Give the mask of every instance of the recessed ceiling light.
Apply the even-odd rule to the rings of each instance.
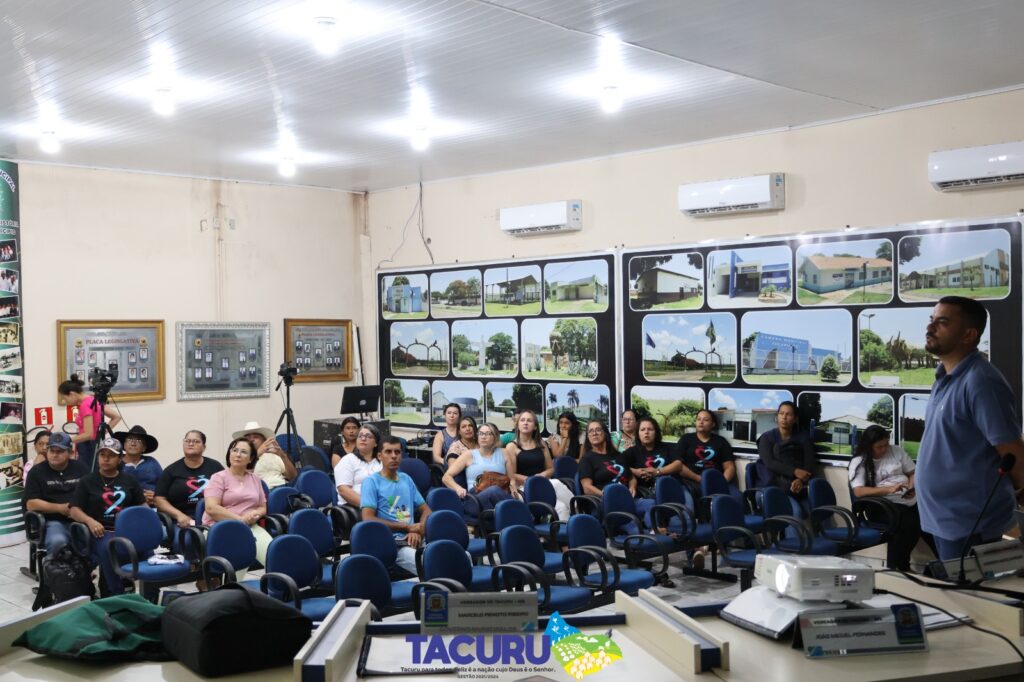
[[[410,144],[415,151],[424,151],[430,146],[430,137],[428,131],[424,128],[419,128],[414,130],[410,138]]]
[[[152,102],[154,112],[162,116],[170,116],[174,114],[175,110],[175,103],[173,95],[170,88],[159,88],[155,90]]]
[[[335,16],[315,16],[313,20],[312,37],[312,41],[316,50],[323,55],[328,56],[335,54],[338,50],[340,39],[338,28],[338,21]]]
[[[602,110],[606,113],[615,113],[621,110],[623,102],[622,92],[618,86],[612,85],[608,85],[603,88],[600,100]]]
[[[289,178],[295,176],[297,169],[294,158],[288,157],[283,157],[278,164],[278,171],[281,176]]]
[[[39,138],[39,147],[42,152],[49,154],[54,154],[60,151],[61,147],[60,141],[55,131],[51,130],[42,131]]]

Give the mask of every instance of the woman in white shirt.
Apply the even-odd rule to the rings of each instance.
[[[381,438],[379,430],[373,425],[367,424],[360,427],[356,440],[356,446],[354,451],[343,456],[334,470],[335,480],[339,496],[339,504],[349,504],[359,509],[361,485],[366,478],[382,470],[382,465],[378,457]]]
[[[874,497],[884,499],[892,503],[897,516],[897,523],[887,547],[887,566],[904,571],[910,571],[910,555],[921,536],[920,520],[916,504],[914,483],[915,463],[901,447],[889,443],[889,432],[879,425],[872,425],[861,433],[856,446],[856,456],[851,461],[849,467],[849,481],[855,498]],[[883,516],[880,511],[869,509],[869,517],[881,520]]]

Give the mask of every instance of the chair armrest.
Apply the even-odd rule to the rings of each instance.
[[[270,580],[280,581],[286,589],[283,592],[282,597],[289,596],[296,609],[301,609],[301,597],[300,592],[294,580],[289,576],[285,574],[276,572],[269,572],[260,577],[259,582],[259,588],[262,593],[272,596],[269,592],[270,586]]]
[[[897,505],[889,500],[877,497],[864,497],[853,500],[852,505],[852,511],[855,517],[863,521],[871,521],[867,516],[867,508],[873,507],[881,510],[886,517],[885,521],[887,532],[893,532],[899,529],[900,514],[897,511]]]
[[[138,574],[138,555],[133,543],[129,539],[124,537],[114,536],[108,542],[106,548],[111,566],[116,574],[122,577],[135,580]],[[123,571],[121,567],[122,559],[118,556],[117,547],[122,547],[127,555],[131,568],[130,572]]]
[[[742,547],[742,549],[748,549],[752,547],[758,553],[763,548],[758,536],[748,529],[741,526],[722,526],[714,531],[714,535],[715,543],[722,553],[724,559],[728,562],[730,552],[734,549],[741,549],[733,546],[739,540],[745,540],[751,547]]]
[[[554,480],[559,480],[562,484],[566,486],[568,490],[576,495],[580,495],[582,491],[577,491],[576,489],[575,478],[565,477],[560,477]]]
[[[742,491],[742,494],[747,506],[749,513],[762,515],[762,506],[761,502],[762,494],[762,488],[749,488]]]
[[[481,534],[486,535],[494,532],[495,526],[495,513],[493,509],[482,510],[479,511],[478,522],[479,529]],[[477,497],[477,502],[479,505],[479,501]]]
[[[176,524],[169,514],[161,511],[155,511],[156,514],[164,529],[164,540],[162,544],[170,548],[173,543],[175,532],[177,528]]]
[[[460,583],[452,579],[444,578],[436,578],[430,581],[419,582],[414,585],[411,591],[411,599],[412,609],[415,619],[419,620],[421,616],[420,603],[420,596],[424,591],[433,592],[466,592],[465,587]]]
[[[526,562],[511,562],[506,566],[512,566],[517,567],[529,573],[536,588],[539,597],[538,604],[539,608],[546,608],[550,600],[550,591],[551,579],[548,575],[544,573],[542,568],[533,564]]]
[[[811,510],[810,514],[810,518],[815,529],[820,533],[822,529],[822,524],[824,520],[837,516],[842,520],[846,528],[846,537],[842,542],[852,542],[856,536],[857,524],[852,512],[848,509],[839,506],[831,505],[822,505]]]
[[[225,558],[218,556],[208,556],[203,559],[201,563],[200,570],[202,578],[209,585],[212,579],[217,576],[213,571],[214,568],[220,569],[223,576],[222,584],[226,584],[232,582],[236,582],[235,569]]]
[[[568,585],[574,585],[571,575],[572,571],[576,573],[579,586],[585,586],[594,591],[605,591],[610,589],[614,590],[618,585],[620,577],[617,561],[614,565],[614,574],[611,583],[609,580],[607,564],[603,555],[589,547],[579,547],[566,549],[563,555],[563,571]],[[585,571],[584,562],[578,560],[574,562],[572,557],[580,555],[584,558],[597,563],[601,577],[601,584],[595,588],[585,584],[584,579],[589,573]]]
[[[464,498],[462,498],[463,504],[463,518],[470,517],[468,518],[477,520],[474,522],[479,523],[480,517],[484,512],[478,496],[472,493],[467,491]]]
[[[34,544],[40,544],[44,541],[46,521],[45,517],[42,513],[34,511],[26,511],[24,515],[25,531],[26,540]]]
[[[596,495],[579,494],[573,496],[570,500],[570,515],[585,514],[597,517],[601,517],[602,503],[602,499]]]
[[[809,551],[811,543],[811,535],[807,528],[801,520],[795,517],[787,515],[779,515],[770,517],[764,519],[764,527],[765,531],[770,537],[774,529],[780,537],[785,530],[784,526],[795,529],[800,541],[800,545],[795,553],[804,554]]]
[[[534,572],[523,568],[520,564],[497,564],[492,568],[491,577],[492,588],[496,591],[521,591],[529,587],[531,591],[537,592],[537,584]]]
[[[676,503],[655,504],[651,509],[651,519],[655,529],[668,528],[670,519],[673,515],[680,520],[683,528],[682,541],[688,541],[696,531],[698,522],[694,513],[684,505]]]
[[[424,581],[423,558],[423,554],[425,550],[425,543],[421,542],[414,550],[416,574],[419,581]]]
[[[493,565],[497,565],[501,562],[497,559],[500,558],[500,549],[499,542],[500,534],[496,531],[490,531],[485,536],[485,550],[487,554],[489,562]]]
[[[282,524],[275,516],[265,515],[257,519],[257,524],[266,530],[273,538],[283,534],[287,531],[287,524]]]
[[[91,551],[93,540],[92,534],[87,526],[80,522],[72,522],[69,527],[69,541],[68,546],[77,554],[82,557],[88,557]]]
[[[669,562],[668,552],[664,551],[654,540],[652,536],[646,535],[633,534],[626,536],[623,542],[623,550],[628,566],[634,568],[638,565],[640,559],[660,556],[662,561],[662,567],[656,574],[661,575],[667,573]],[[643,550],[642,546],[646,544],[653,545],[654,551]]]
[[[188,561],[193,562],[198,562],[206,555],[206,537],[204,533],[208,528],[204,526],[190,526],[185,528],[177,528],[180,548]]]
[[[612,537],[623,531],[616,532],[616,528],[621,528],[629,523],[635,523],[638,529],[643,530],[644,525],[640,517],[633,513],[621,511],[612,511],[604,514],[603,523],[607,537]],[[619,525],[613,525],[612,522],[618,519],[621,520]]]
[[[541,501],[534,500],[526,503],[528,508],[533,515],[535,522],[541,523],[546,518],[557,521],[559,517],[553,506]]]

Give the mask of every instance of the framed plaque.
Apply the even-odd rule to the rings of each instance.
[[[312,382],[347,381],[352,379],[352,324],[351,320],[311,319],[284,319],[285,360],[300,370],[295,378],[295,382]]]
[[[121,401],[159,400],[165,398],[164,367],[164,320],[101,321],[57,320],[58,350],[58,376],[62,382],[73,373],[89,388],[89,371],[96,369],[109,372],[113,362],[118,366],[118,379],[111,392],[113,399]]]
[[[179,401],[197,400],[265,397],[269,395],[271,378],[269,347],[270,324],[261,323],[178,322],[176,326],[177,336],[177,380]]]

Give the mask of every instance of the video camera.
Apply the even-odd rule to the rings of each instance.
[[[117,361],[110,361],[106,371],[97,366],[91,370],[88,375],[89,386],[91,390],[101,404],[105,403],[108,395],[117,382],[119,373],[119,365]]]

